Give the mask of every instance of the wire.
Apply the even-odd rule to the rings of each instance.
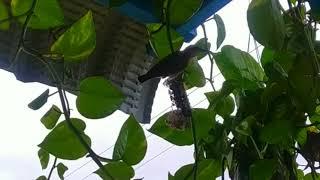
[[[161,155],[173,148],[176,145],[172,145],[168,147],[167,148],[156,155],[145,162],[136,168],[135,167],[135,171],[139,169],[147,164]],[[205,101],[208,98],[205,98],[203,99],[191,107],[193,108]],[[93,172],[89,174],[80,180],[83,180],[87,178],[91,175],[93,174]],[[149,137],[150,137],[154,135],[155,134],[149,134],[148,138]],[[217,73],[216,77],[218,75]]]
[[[89,160],[82,165],[72,171],[63,178],[67,179],[71,177],[70,176],[74,174],[74,173],[78,171],[91,162],[92,162],[92,158],[91,160]],[[171,106],[170,106],[166,108],[150,119],[153,120],[161,115],[171,108]],[[97,154],[100,155],[101,155],[109,150],[113,147],[114,147],[115,144],[114,144],[110,146],[106,149],[100,153]],[[196,88],[189,93],[188,96],[192,94],[199,89],[201,88],[198,87]],[[149,134],[146,138],[146,139],[150,138],[153,134]],[[215,77],[216,77],[222,73],[220,73],[214,76]],[[143,126],[145,126],[144,124]]]

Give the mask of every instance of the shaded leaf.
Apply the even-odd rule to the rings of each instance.
[[[280,9],[280,5],[278,0],[253,0],[250,4],[248,9],[247,14],[248,25],[251,33],[256,40],[261,44],[268,48],[276,50],[281,49],[283,45],[285,37],[285,25]]]
[[[75,160],[80,158],[86,155],[87,151],[85,147],[81,144],[79,139],[78,138],[70,128],[67,122],[68,121],[63,121],[56,126],[45,138],[42,143],[38,145],[40,147],[58,158],[62,159]],[[80,119],[72,118],[71,121],[73,125],[79,132],[82,137],[89,146],[91,146],[91,141],[89,137],[84,133],[84,130],[86,126],[84,122]]]
[[[184,83],[187,88],[185,89],[189,89],[193,87],[201,87],[205,86],[206,82],[204,73],[202,68],[198,62],[196,61],[192,61],[184,71],[183,78]]]
[[[217,161],[209,159],[207,159],[199,162],[197,170],[197,179],[199,180],[203,180],[214,179],[221,175],[221,163]],[[192,180],[193,178],[193,172],[187,179],[187,176],[193,169],[194,164],[190,164],[182,167],[176,172],[174,176],[174,180]]]
[[[39,177],[35,180],[47,180],[47,177],[43,175]]]
[[[57,39],[51,47],[51,52],[54,53],[63,55],[65,61],[77,61],[86,59],[94,50],[96,46],[96,38],[95,25],[93,19],[92,11],[88,11],[88,13],[76,22],[65,32]]]
[[[140,162],[144,157],[146,153],[147,147],[147,143],[145,135],[143,129],[133,116],[130,116],[126,122],[123,125],[120,131],[117,141],[116,141],[113,153],[113,159],[118,160],[122,160],[128,164],[129,165],[134,165]]]
[[[112,162],[105,165],[104,166],[105,170],[112,176],[114,180],[127,180],[133,178],[135,173],[132,167],[123,162]],[[95,173],[100,176],[103,180],[112,180],[101,170],[103,169],[100,169],[94,172]]]
[[[115,7],[120,6],[128,1],[126,0],[109,0],[109,6],[111,7]]]
[[[196,13],[200,8],[202,4],[203,0],[185,0],[183,1],[183,5],[181,4],[181,0],[172,0],[171,3],[169,10],[170,10],[170,25],[172,26],[176,26],[181,25],[184,23]]]
[[[233,98],[227,94],[225,94],[224,89],[219,90],[221,91],[214,91],[205,93],[205,95],[207,98],[209,102],[209,109],[211,109],[215,111],[219,115],[223,117],[229,116],[234,110],[235,106],[235,104]]]
[[[252,135],[252,131],[251,127],[256,120],[254,116],[249,116],[247,117],[243,120],[242,121],[236,128],[235,130],[240,134],[244,135],[245,136],[250,136]]]
[[[202,49],[206,49],[210,50],[211,46],[211,43],[206,40],[205,38],[201,38],[201,39],[197,41],[194,45],[195,46],[196,46]],[[208,53],[206,52],[200,52],[197,56],[197,60],[200,60],[205,57]]]
[[[152,46],[155,51],[156,52],[159,59],[161,59],[165,57],[170,54],[171,54],[170,43],[167,36],[167,31],[165,27],[156,33],[152,34],[151,39]],[[176,32],[173,28],[171,28],[170,33],[171,33],[172,43],[175,51],[179,50],[181,47],[184,41],[183,37]],[[150,24],[146,26],[148,27],[148,29],[152,31],[160,27],[162,25],[158,24]]]
[[[42,120],[40,120],[43,125],[48,129],[50,129],[54,128],[54,127],[58,121],[62,113],[60,109],[57,106],[53,105],[52,106],[45,114],[41,119]]]
[[[112,83],[101,76],[95,76],[93,77],[89,77],[85,79],[80,82],[80,93],[76,100],[76,105],[78,110],[84,117],[92,119],[96,119],[103,118],[111,114],[118,109],[122,102],[124,101],[125,97],[119,89],[115,87]]]
[[[293,133],[293,129],[292,125],[289,121],[281,119],[275,119],[269,123],[264,127],[262,128],[260,136],[261,140],[270,144],[276,144],[283,143],[285,144],[290,142],[292,133]]]
[[[2,21],[9,18],[9,15],[8,10],[6,6],[3,2],[4,1],[0,0],[0,21]],[[10,21],[8,21],[0,23],[0,30],[8,30],[10,27]]]
[[[38,0],[28,26],[29,27],[36,29],[47,29],[59,26],[64,24],[64,17],[63,12],[57,0]],[[18,19],[20,23],[24,23],[29,10],[31,9],[33,2],[33,0],[12,0],[11,3],[12,15],[17,16],[25,14],[26,15]]]
[[[49,89],[48,89],[45,91],[39,96],[31,102],[28,105],[29,108],[34,110],[38,110],[39,109],[47,102],[49,95]]]
[[[57,166],[57,170],[59,178],[62,180],[64,180],[64,176],[65,172],[68,170],[68,166],[67,168],[63,163],[59,163]]]
[[[192,132],[190,127],[188,127],[182,131],[169,126],[167,123],[168,121],[168,116],[169,112],[159,118],[153,125],[149,130],[152,133],[168,141],[173,144],[180,146],[188,145],[192,145],[193,143]],[[194,119],[197,137],[199,139],[203,138],[207,136],[209,131],[213,126],[214,128],[214,122],[215,118],[214,113],[209,110],[203,109],[193,109],[192,114]]]
[[[310,173],[306,174],[303,178],[303,180],[320,180],[320,174],[318,173],[315,174],[315,178],[314,179],[312,173]]]
[[[48,165],[50,157],[49,153],[46,151],[40,148],[38,152],[38,155],[42,169],[46,169]]]
[[[246,89],[256,89],[263,86],[262,84],[264,80],[265,76],[264,72],[260,66],[251,55],[245,52],[228,45],[223,47],[220,53],[216,54],[214,57],[216,61],[218,67],[222,74],[226,80],[230,80],[236,82],[241,88]]]
[[[255,163],[250,166],[250,179],[255,180],[270,180],[272,177],[274,173],[278,167],[278,163],[277,160],[271,159],[262,159],[264,160],[259,160],[255,162]]]
[[[217,39],[217,41],[216,44],[218,50],[219,48],[225,39],[226,35],[226,32],[224,23],[221,17],[217,14],[215,14],[214,17],[214,19],[217,25],[218,34]]]

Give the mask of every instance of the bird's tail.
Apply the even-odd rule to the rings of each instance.
[[[139,82],[142,83],[149,79],[147,75],[145,74],[146,75],[142,75],[138,77]]]

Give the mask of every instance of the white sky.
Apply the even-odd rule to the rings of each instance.
[[[0,96],[1,124],[0,129],[0,180],[9,180],[34,179],[41,175],[48,175],[48,171],[42,171],[37,154],[38,149],[37,145],[42,141],[49,131],[40,123],[41,116],[51,107],[52,103],[60,105],[57,96],[52,97],[44,107],[37,111],[32,111],[27,108],[27,104],[46,89],[46,86],[36,83],[31,83],[25,84],[17,81],[13,74],[0,70],[1,91]],[[148,143],[148,150],[144,160],[134,168],[140,167],[136,171],[136,177],[144,177],[145,180],[162,180],[167,179],[167,175],[169,171],[173,174],[180,167],[186,164],[193,163],[193,146],[177,147],[163,140],[158,137],[146,132]],[[247,47],[249,32],[247,27],[246,12],[248,1],[242,0],[234,0],[217,13],[223,18],[226,27],[227,35],[224,44],[229,44],[246,51]],[[102,120],[87,120],[87,127],[86,132],[91,138],[93,143],[92,147],[96,153],[101,153],[114,144],[123,123],[128,116],[118,111],[112,115]],[[87,180],[94,180],[99,179],[95,174],[91,174],[98,167],[88,158],[84,158],[76,161],[63,161],[69,168],[65,175],[67,180],[80,180],[86,177]],[[171,103],[167,89],[161,85],[158,89],[154,102],[152,117],[171,106]],[[207,86],[198,90],[192,89],[187,92],[196,91],[189,96],[192,106],[201,107],[205,108],[208,104],[206,100],[199,104],[205,97],[203,93],[211,90],[211,86]],[[214,21],[211,21],[206,24],[209,40],[212,44],[212,51],[214,51],[216,42],[216,26]],[[200,61],[200,62],[207,76],[210,71],[207,67],[210,67],[208,57]],[[216,88],[220,89],[223,79],[221,75],[215,79]],[[112,157],[112,147],[101,156]],[[70,106],[75,108],[74,104],[75,97],[69,96]],[[201,28],[199,29],[197,38],[192,43],[203,37]],[[150,162],[149,160],[157,155],[168,148],[168,150]],[[53,174],[52,180],[58,179],[56,171]],[[80,117],[78,113],[72,112],[73,116]],[[214,75],[219,73],[215,66]],[[53,162],[53,156],[51,159],[48,170]],[[255,49],[252,42],[250,50]],[[148,129],[151,125],[147,125],[143,128]],[[91,161],[81,168],[80,167],[88,161]],[[51,92],[56,91],[52,87]],[[147,160],[149,162],[142,166]],[[255,52],[251,54],[255,57]]]

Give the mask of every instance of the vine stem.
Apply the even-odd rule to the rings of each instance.
[[[49,173],[47,180],[50,180],[54,169],[56,168],[57,159],[59,158],[55,157],[54,162]]]
[[[34,12],[37,2],[37,0],[33,0],[30,10],[28,11],[26,19],[23,25],[22,31],[20,35],[19,41],[16,53],[15,53],[13,61],[10,68],[13,66],[17,58],[18,54],[22,51],[31,55],[35,57],[41,61],[47,68],[51,75],[54,81],[57,82],[57,87],[61,103],[66,121],[69,127],[73,132],[76,136],[80,142],[86,149],[90,155],[93,160],[99,167],[109,178],[113,180],[114,179],[111,175],[111,174],[107,172],[103,165],[97,157],[95,153],[83,138],[79,132],[71,122],[70,117],[70,110],[67,99],[65,96],[64,90],[63,90],[60,78],[55,70],[43,57],[39,52],[30,48],[28,48],[24,46],[24,42],[28,28],[28,25]]]
[[[252,136],[250,136],[250,140],[251,140],[254,146],[255,150],[256,150],[259,157],[259,159],[263,159],[263,157],[256,143],[255,142],[255,141]]]
[[[201,24],[201,25],[203,32],[203,33],[205,37],[206,49],[209,52],[207,53],[211,64],[210,69],[210,76],[209,81],[214,91],[216,91],[216,90],[213,83],[213,69],[214,61],[212,55],[209,51],[210,51],[208,43],[208,39],[206,29],[204,24]]]

